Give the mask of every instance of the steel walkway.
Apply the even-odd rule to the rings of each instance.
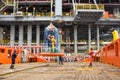
[[[0,80],[120,80],[120,69],[111,65],[99,63],[98,62],[94,62],[92,67],[88,67],[88,63],[84,64],[86,63],[74,62],[64,62],[64,65],[58,65],[58,63],[32,63],[16,64],[15,67],[17,69],[9,69],[9,65],[0,65]]]

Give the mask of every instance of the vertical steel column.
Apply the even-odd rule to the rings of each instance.
[[[36,27],[36,46],[39,46],[40,40],[40,26],[38,24]],[[39,48],[37,48],[37,55],[39,52]]]
[[[59,41],[58,48],[61,53],[61,41],[60,43],[61,36],[59,32],[58,43]],[[62,29],[58,28],[58,32],[59,31]]]
[[[19,25],[19,46],[23,46],[23,25]]]
[[[13,47],[14,46],[15,38],[15,25],[11,25],[10,30],[10,46]]]
[[[59,15],[61,16],[62,14],[62,0],[55,0],[55,14],[56,16]]]
[[[101,49],[100,48],[100,43],[99,32],[99,26],[97,26],[97,50]]]
[[[32,36],[32,25],[28,25],[28,29],[27,38],[27,45],[30,46],[31,46]],[[29,48],[30,50],[31,52],[31,48]]]
[[[66,30],[66,48],[69,53],[70,51],[70,29],[68,27]]]
[[[3,37],[5,33],[4,34],[3,29],[4,28],[0,27],[0,40],[3,41],[4,40]]]
[[[77,29],[78,25],[75,25],[74,28],[74,53],[77,53]]]
[[[61,15],[62,17],[62,0],[55,0],[55,20],[58,20],[58,22],[62,19]],[[60,45],[61,47],[60,40],[60,33],[59,36],[59,40],[58,38],[59,42],[58,47],[60,51]],[[59,24],[58,23],[58,25],[59,25]]]
[[[13,9],[13,13],[15,16],[16,10],[16,0],[14,0],[14,2],[13,6],[14,4]]]
[[[91,45],[91,25],[89,23],[88,28],[88,40],[89,38],[88,43],[88,47],[90,51]]]

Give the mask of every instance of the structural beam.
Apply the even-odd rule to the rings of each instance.
[[[97,26],[97,50],[101,49],[100,48],[100,41],[99,30],[99,26]]]
[[[89,24],[88,27],[88,47],[90,51],[91,45],[91,24]]]
[[[15,25],[11,25],[10,30],[10,46],[13,47],[14,46],[15,38]]]
[[[23,46],[23,25],[19,25],[19,46]]]
[[[78,25],[75,25],[74,28],[74,53],[77,53],[77,29]]]
[[[32,40],[32,25],[28,25],[28,29],[27,38],[27,45],[30,46],[31,46]],[[31,47],[30,50],[31,52]]]
[[[38,24],[36,27],[36,46],[39,46],[40,42],[40,26]],[[39,48],[37,48],[37,55],[39,52]]]

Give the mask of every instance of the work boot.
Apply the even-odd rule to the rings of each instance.
[[[14,69],[14,65],[12,64],[11,63],[10,69]]]
[[[63,65],[63,61],[61,64]]]
[[[92,65],[92,63],[90,63],[89,66],[90,68]]]

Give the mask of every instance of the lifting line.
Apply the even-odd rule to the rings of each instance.
[[[94,0],[94,4],[95,4],[97,9],[99,9],[98,5],[97,4],[96,0]]]

